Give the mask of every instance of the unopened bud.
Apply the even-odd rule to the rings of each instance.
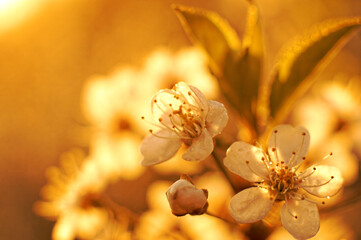
[[[192,183],[188,176],[182,176],[181,179],[172,184],[166,193],[167,198],[171,208],[174,215],[178,216],[182,216],[187,214],[194,215],[200,215],[206,212],[208,205],[207,199],[208,197],[208,191],[205,189],[197,189]]]

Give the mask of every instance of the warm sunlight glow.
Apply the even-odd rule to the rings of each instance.
[[[40,6],[43,1],[44,0],[0,0],[0,33],[9,29],[24,20]]]

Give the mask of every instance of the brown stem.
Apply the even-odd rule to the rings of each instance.
[[[224,166],[221,161],[215,153],[213,150],[212,155],[218,167],[226,178],[231,186],[234,192],[236,193],[238,192],[236,187],[233,182],[230,176],[224,167]]]
[[[227,219],[220,216],[214,214],[207,211],[207,212],[204,213],[206,214],[213,217],[217,218],[227,223],[231,224],[238,225],[238,223],[234,221],[231,221]]]

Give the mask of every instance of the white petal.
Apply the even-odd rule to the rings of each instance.
[[[232,216],[237,222],[242,223],[250,223],[258,221],[264,218],[268,213],[272,207],[274,200],[271,200],[269,194],[268,190],[256,187],[252,187],[244,190],[235,195],[231,200],[229,207],[229,211]]]
[[[227,111],[223,104],[220,103],[216,101],[208,100],[208,104],[209,108],[208,113],[206,117],[206,124],[207,128],[211,135],[213,137],[221,133],[221,132],[226,125],[228,121],[228,116]]]
[[[204,129],[201,135],[197,138],[193,139],[191,146],[189,147],[183,155],[183,159],[190,161],[198,161],[203,160],[209,156],[212,152],[214,148],[213,140],[209,133],[206,129]]]
[[[141,152],[144,157],[142,161],[141,160],[141,165],[146,166],[154,165],[165,161],[171,158],[177,152],[181,145],[181,140],[176,137],[174,133],[168,130],[162,130],[154,134],[162,137],[162,138],[151,135],[148,136],[142,141],[140,149]]]
[[[198,106],[200,110],[202,107],[203,109],[204,114],[207,114],[208,110],[208,104],[207,100],[204,95],[199,89],[184,82],[180,82],[175,85],[175,87],[176,91],[180,92],[186,99],[189,103],[195,106]],[[190,93],[191,95],[188,94]]]
[[[313,170],[312,167],[306,170],[308,171],[306,172],[315,171],[311,176],[307,177],[301,185],[306,191],[316,196],[321,197],[333,196],[339,191],[343,183],[343,179],[340,172],[336,167],[323,165],[315,166],[316,170]]]
[[[281,210],[281,220],[283,225],[288,232],[292,234],[294,238],[301,239],[305,239],[309,238],[313,236],[318,232],[320,225],[320,220],[318,210],[316,204],[309,202],[305,200],[296,200],[292,199],[287,201],[284,205]]]
[[[172,90],[166,89],[167,90],[162,90],[156,93],[153,97],[151,101],[151,111],[155,120],[158,121],[159,126],[160,125],[165,125],[169,127],[167,128],[172,128],[173,124],[170,120],[169,115],[173,113],[173,111],[179,109],[180,105],[181,107],[182,102],[174,97],[176,93],[176,92]],[[162,119],[161,123],[158,119]]]
[[[251,182],[255,182],[263,180],[268,177],[268,171],[264,162],[260,159],[265,158],[262,149],[256,147],[241,141],[239,141],[232,144],[228,149],[226,155],[224,159],[224,165],[232,172]]]
[[[271,135],[269,139],[268,151],[273,161],[278,162],[284,161],[286,165],[291,168],[301,162],[303,157],[305,157],[308,151],[310,140],[310,136],[308,130],[300,126],[294,128],[290,125],[279,125],[273,129]]]

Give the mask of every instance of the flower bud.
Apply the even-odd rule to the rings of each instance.
[[[174,215],[178,216],[182,216],[187,214],[194,215],[200,215],[206,212],[208,205],[207,199],[208,197],[208,191],[205,189],[197,189],[193,184],[188,176],[181,176],[181,179],[172,184],[166,193],[167,198],[171,208]]]

